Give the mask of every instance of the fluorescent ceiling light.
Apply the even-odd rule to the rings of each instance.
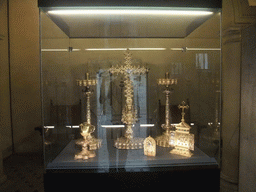
[[[46,52],[66,52],[69,50],[67,49],[41,49],[41,51]]]
[[[126,126],[124,125],[101,125],[101,127],[106,128],[123,128]],[[156,125],[153,124],[140,124],[140,127],[152,127]],[[133,126],[134,128],[134,125]]]
[[[44,126],[45,129],[51,129],[55,128],[55,126]]]
[[[183,52],[188,51],[221,51],[221,48],[191,48],[186,47],[182,48],[170,48],[170,50],[175,51],[185,51]]]
[[[73,125],[75,126],[65,126],[68,128],[79,128],[81,126],[77,125]]]
[[[89,48],[84,50],[88,51],[124,51],[128,49],[126,48]],[[129,48],[129,50],[134,51],[159,51],[166,50],[166,48]]]
[[[177,51],[183,51],[185,49],[183,48],[170,48],[170,50]]]
[[[191,50],[200,51],[219,51],[222,49],[220,48],[186,48],[186,50],[190,50],[193,51]]]
[[[94,8],[88,9],[90,8],[80,9],[76,9],[70,10],[66,9],[60,10],[52,10],[48,11],[49,14],[62,15],[187,15],[191,16],[193,15],[197,16],[204,15],[210,15],[214,13],[210,11],[196,10],[181,10],[158,8],[160,9],[140,8],[125,8],[119,7],[121,8]]]
[[[67,49],[41,49],[42,52],[68,52],[71,50]],[[78,51],[82,50],[80,49],[72,49],[71,52]]]
[[[91,48],[87,49],[84,50],[88,51],[124,51],[128,49],[126,48]]]
[[[141,124],[140,127],[153,127],[155,125],[153,124]]]
[[[126,126],[124,125],[101,125],[101,127],[106,128],[123,128]]]
[[[158,51],[165,50],[166,50],[166,48],[129,48],[129,50],[140,51],[154,50],[160,50]]]

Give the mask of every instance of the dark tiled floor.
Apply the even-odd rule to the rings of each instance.
[[[0,185],[0,192],[44,192],[43,175],[43,158],[42,154],[36,153],[25,153],[23,154],[15,154],[10,156],[5,159],[4,160],[4,170],[5,174],[7,177],[7,181],[4,183]]]

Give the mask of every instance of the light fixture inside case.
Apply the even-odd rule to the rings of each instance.
[[[89,48],[85,49],[85,51],[124,51],[128,49],[126,48]],[[134,51],[163,51],[167,49],[165,48],[129,48],[129,50]]]
[[[48,12],[49,14],[60,15],[176,15],[193,16],[197,16],[210,15],[214,13],[212,11],[196,9],[191,9],[183,10],[185,9],[164,8],[158,8],[136,7],[110,7],[112,8],[106,7],[96,7],[90,8],[92,7],[85,7],[87,8],[77,9],[65,9],[49,10]]]
[[[68,37],[73,38],[134,38],[138,37],[145,38],[184,38],[206,21],[217,13],[217,9],[210,8],[170,7],[141,7],[133,6],[135,7],[115,6],[93,6],[89,7],[60,7],[44,8],[45,13],[49,16]],[[93,48],[92,46],[87,48]],[[134,51],[131,48],[130,51]]]

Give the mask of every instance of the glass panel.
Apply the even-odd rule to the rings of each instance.
[[[41,46],[42,80],[43,108],[44,130],[45,157],[46,163],[52,161],[64,148],[70,141],[72,137],[72,130],[68,129],[67,126],[72,125],[72,99],[69,93],[70,89],[73,85],[72,79],[69,78],[70,70],[70,53],[68,50],[70,40],[66,34],[64,34],[48,16],[41,12]]]
[[[114,15],[97,15],[79,14],[79,8],[76,15],[66,13],[56,15],[48,10],[41,11],[42,68],[45,144],[46,169],[60,168],[92,169],[98,172],[122,168],[128,171],[137,168],[171,167],[176,165],[215,164],[219,163],[220,99],[220,13],[214,9],[211,15],[203,16],[180,16],[176,15],[171,17],[155,15],[148,16],[136,14],[118,17]]]

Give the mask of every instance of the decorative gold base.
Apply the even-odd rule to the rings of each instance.
[[[141,149],[143,148],[143,144],[144,140],[143,138],[133,138],[129,139],[125,137],[120,137],[122,138],[116,138],[118,139],[114,141],[114,147],[118,148],[119,149]]]
[[[174,147],[175,141],[174,143],[175,139],[174,141],[175,135],[175,131],[172,131],[168,134],[164,133],[164,134],[155,138],[156,142],[156,145],[163,147]]]
[[[171,154],[183,155],[181,156],[191,157],[193,154],[189,149],[180,147],[177,147],[170,151]]]
[[[89,151],[86,149],[84,150],[83,150],[75,155],[74,159],[77,160],[84,160],[95,157],[96,155],[95,151]]]
[[[82,146],[82,151],[76,154],[74,158],[76,160],[84,160],[95,157],[96,155],[95,151],[93,150],[99,149],[101,147],[102,141],[101,139],[97,139],[91,136],[89,139],[80,139],[76,140],[76,145],[81,146]]]
[[[92,150],[96,150],[100,148],[102,143],[102,139],[98,139],[93,137],[91,138],[89,139],[91,140],[79,139],[76,141],[76,145],[78,145],[83,146],[86,142],[90,151]]]
[[[96,150],[100,148],[102,143],[102,139],[98,139],[94,138],[93,139],[89,144],[89,150]]]

